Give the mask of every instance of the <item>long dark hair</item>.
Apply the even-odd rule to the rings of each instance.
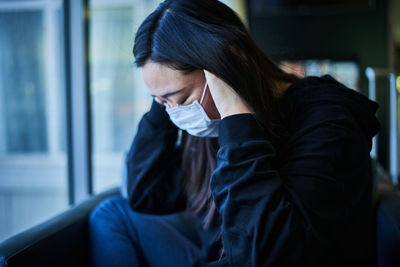
[[[263,126],[267,136],[272,138],[277,135],[273,132],[278,122],[275,118],[277,100],[279,96],[278,82],[293,82],[299,78],[281,70],[277,65],[265,55],[252,38],[244,25],[234,11],[222,3],[216,0],[166,0],[153,12],[146,18],[137,31],[133,50],[137,67],[142,67],[149,60],[160,63],[185,73],[189,73],[198,69],[205,69],[219,77],[232,87],[253,109],[257,118]],[[184,160],[182,170],[188,197],[188,209],[198,212],[207,208],[204,224],[206,230],[218,215],[209,188],[210,176],[216,165],[216,146],[210,138],[196,138],[186,134],[184,140]]]

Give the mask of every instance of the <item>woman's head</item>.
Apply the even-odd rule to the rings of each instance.
[[[136,34],[134,49],[135,61],[138,67],[145,67],[147,63],[157,63],[178,71],[184,76],[199,73],[198,78],[202,75],[199,71],[205,69],[222,79],[232,87],[253,109],[268,132],[272,127],[272,112],[277,93],[276,83],[281,81],[292,82],[294,77],[283,72],[270,60],[262,52],[257,46],[243,24],[235,13],[227,6],[217,0],[167,0],[160,4],[158,8],[145,19]],[[199,84],[196,88],[202,88]]]

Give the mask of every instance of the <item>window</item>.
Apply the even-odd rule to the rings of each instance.
[[[65,122],[65,97],[63,59],[63,44],[62,1],[52,0],[44,1],[0,1],[0,186],[0,241],[6,237],[36,224],[52,216],[68,206],[67,193],[67,168]]]
[[[134,35],[141,22],[161,1],[128,1],[122,0],[112,1],[90,0],[89,52],[90,56],[90,85],[92,128],[92,156],[94,193],[99,192],[116,185],[120,185],[123,172],[125,154],[129,148],[135,133],[137,125],[143,113],[149,109],[151,102],[151,97],[141,77],[140,71],[134,65],[133,49]]]

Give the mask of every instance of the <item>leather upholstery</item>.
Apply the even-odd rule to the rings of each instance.
[[[95,196],[82,203],[43,223],[14,236],[0,243],[0,267],[6,266],[10,267],[17,266],[88,266],[88,216],[93,208],[104,199],[110,196],[119,194],[119,188],[114,188],[105,192]]]
[[[377,261],[379,267],[396,267],[400,266],[400,191],[379,191],[378,200],[376,223],[377,251]]]

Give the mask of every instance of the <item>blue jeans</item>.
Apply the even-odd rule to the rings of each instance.
[[[132,210],[129,205],[128,201],[124,198],[118,196],[114,196],[105,200],[92,211],[89,221],[90,253],[91,266],[98,266],[172,266],[176,267],[183,266],[192,266],[194,261],[200,257],[201,251],[198,239],[195,234],[193,216],[186,212],[169,215],[154,215],[139,213]]]

